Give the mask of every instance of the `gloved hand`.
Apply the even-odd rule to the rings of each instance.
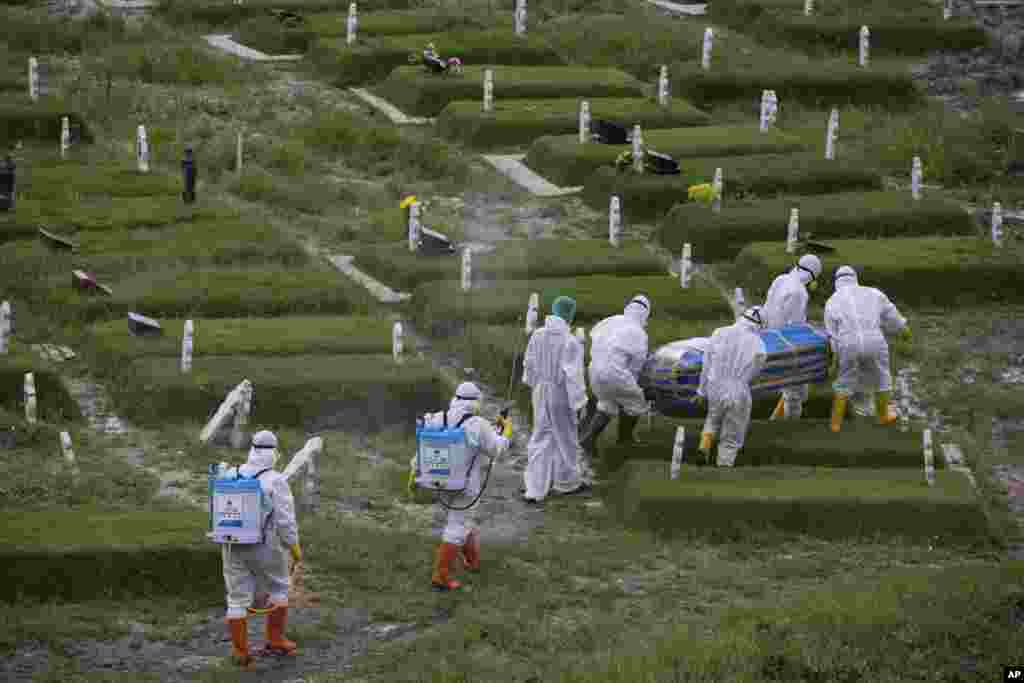
[[[292,563],[291,572],[294,572],[295,568],[302,563],[302,552],[299,544],[295,543],[289,547]]]
[[[510,418],[504,417],[499,415],[496,420],[496,425],[498,433],[503,437],[507,439],[511,438],[513,431],[512,422]]]

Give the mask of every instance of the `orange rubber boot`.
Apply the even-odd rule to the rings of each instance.
[[[480,568],[480,549],[479,530],[473,529],[468,533],[464,544],[462,547],[462,552],[467,570],[471,572],[478,572]]]
[[[284,634],[287,624],[288,606],[279,606],[269,613],[266,618],[266,644],[263,651],[264,655],[290,656],[295,654],[297,647],[296,643],[285,638]]]
[[[232,643],[232,659],[235,664],[242,668],[248,668],[252,662],[252,658],[249,651],[248,642],[248,638],[247,619],[243,617],[238,619],[226,619]]]
[[[834,396],[831,417],[831,423],[830,427],[832,432],[837,433],[841,431],[842,423],[847,409],[848,395],[837,393]]]
[[[432,579],[432,586],[434,590],[441,591],[450,591],[459,589],[462,585],[461,582],[451,579],[449,575],[451,565],[459,553],[459,546],[448,543],[442,543],[437,549],[435,559],[435,564]]]
[[[897,417],[890,414],[889,408],[890,400],[890,392],[886,391],[885,392],[879,391],[876,395],[876,408],[879,424],[884,425],[890,425],[897,421]]]
[[[785,400],[781,395],[778,402],[776,405],[774,410],[769,419],[774,420],[781,419],[785,417]]]

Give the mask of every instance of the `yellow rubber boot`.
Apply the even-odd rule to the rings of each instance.
[[[879,424],[884,425],[888,425],[897,421],[896,417],[891,415],[889,411],[890,396],[892,392],[886,391],[884,392],[880,391],[876,394],[876,410],[878,417]]]
[[[778,403],[776,405],[774,410],[769,419],[774,420],[781,419],[785,417],[785,398],[780,396]]]
[[[714,436],[713,432],[702,432],[700,444],[698,450],[702,462],[710,465],[711,459],[711,451],[713,446]]]
[[[831,417],[831,431],[837,433],[841,431],[841,426],[847,409],[848,395],[837,393],[834,396]]]

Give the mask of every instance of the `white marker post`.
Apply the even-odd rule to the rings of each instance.
[[[60,151],[61,158],[62,160],[66,159],[68,151],[71,145],[71,138],[69,117],[65,116],[61,120]]]
[[[834,108],[831,111],[828,123],[826,138],[825,159],[830,160],[835,160],[835,149],[838,136],[839,116],[838,109]]]
[[[353,1],[349,6],[346,24],[346,42],[349,46],[353,45],[356,41],[358,25],[357,4]]]
[[[814,7],[814,0],[805,0],[804,9],[804,16],[809,16],[813,13]]]
[[[137,129],[137,160],[139,173],[148,173],[150,169],[150,159],[148,141],[145,126],[140,124]]]
[[[952,15],[952,0],[944,0],[943,5],[943,20],[949,20]]]
[[[37,57],[30,57],[28,61],[28,69],[29,91],[30,98],[33,102],[37,102],[39,98],[39,68]]]
[[[315,437],[318,445],[310,449],[307,459],[303,485],[304,501],[307,511],[311,512],[315,512],[319,509],[320,501],[320,492],[317,460],[322,448],[322,441],[319,437]]]
[[[799,238],[799,209],[794,207],[791,211],[788,226],[786,252],[791,255],[796,252],[796,245]]]
[[[702,69],[706,71],[710,69],[713,44],[713,30],[711,27],[707,27],[704,32],[702,48],[702,58],[701,65]]]
[[[461,285],[462,291],[467,292],[472,288],[472,253],[469,246],[465,246],[462,253],[461,276]]]
[[[192,368],[194,330],[193,320],[186,320],[184,324],[181,357],[181,373],[190,373]]]
[[[859,35],[859,52],[858,63],[861,68],[868,68],[870,59],[870,29],[866,26],[862,26]]]
[[[909,382],[905,376],[901,375],[898,378],[898,386],[900,394],[899,402],[900,410],[900,431],[906,433],[909,429],[910,396],[909,387]]]
[[[7,355],[9,348],[9,337],[11,330],[11,304],[7,301],[3,301],[0,305],[0,355]]]
[[[738,310],[742,311],[746,306],[745,298],[743,290],[741,287],[736,287],[734,295],[734,302],[735,306]]]
[[[769,95],[769,90],[766,89],[762,91],[762,97],[760,109],[760,117],[759,128],[760,132],[765,132],[768,128],[768,117]]]
[[[621,225],[621,203],[620,199],[617,195],[613,195],[610,200],[609,213],[609,242],[612,247],[619,247],[620,243]]]
[[[580,144],[589,142],[591,137],[591,121],[590,106],[588,101],[584,100],[580,103],[579,116],[579,140]]]
[[[670,472],[670,479],[674,480],[678,479],[684,454],[685,444],[685,429],[682,425],[676,428]]]
[[[935,480],[933,443],[931,429],[925,429],[923,433],[923,444],[924,464],[925,476],[928,487],[934,486]]]
[[[522,36],[526,34],[527,28],[527,13],[526,0],[516,0],[516,3],[514,13],[514,27],[515,35]]]
[[[403,361],[404,343],[403,338],[403,327],[401,322],[395,322],[393,326],[392,339],[393,353],[393,357],[396,363],[402,363]]]
[[[691,282],[692,260],[692,247],[691,243],[685,243],[683,247],[680,263],[680,286],[685,289],[689,288]]]
[[[643,141],[641,127],[638,123],[633,126],[632,141],[633,170],[637,173],[643,173],[644,168],[643,149]]]
[[[252,409],[253,393],[254,393],[252,384],[247,379],[242,382],[240,389],[240,397],[234,413],[234,422],[231,437],[231,443],[232,447],[238,449],[244,447],[246,435],[245,428],[249,421]]]
[[[922,163],[919,156],[914,156],[912,160],[911,185],[912,198],[918,201],[921,197],[921,187],[923,171],[922,170]]]
[[[244,149],[244,132],[240,130],[237,134],[236,147],[236,172],[240,175],[243,169]]]
[[[60,439],[63,456],[70,469],[73,478],[77,478],[80,473],[77,463],[70,434],[66,431],[60,432]]]
[[[528,309],[526,316],[525,331],[527,335],[530,335],[537,327],[539,316],[539,293],[532,293],[529,300]]]
[[[1003,226],[1003,216],[1002,207],[1000,202],[994,202],[992,211],[991,226],[991,234],[993,243],[997,247],[1002,247],[1003,241],[1002,239],[1003,235],[1002,224]]]
[[[408,232],[409,248],[412,253],[417,251],[420,238],[420,223],[419,219],[420,213],[420,206],[419,202],[413,202],[409,205],[408,224]]]
[[[768,90],[768,104],[766,114],[768,128],[776,126],[778,115],[778,99],[774,90]]]
[[[721,211],[721,201],[724,190],[723,171],[721,167],[715,168],[715,172],[712,185],[713,194],[712,205],[712,210],[717,213]]]
[[[668,70],[666,65],[662,65],[660,68],[658,83],[658,93],[657,97],[659,106],[664,107],[668,107],[670,96]]]
[[[493,80],[493,69],[485,69],[484,73],[483,92],[483,112],[489,112],[493,111],[493,89],[494,85]]]
[[[25,373],[24,384],[25,409],[26,421],[30,424],[35,424],[37,420],[37,398],[34,377],[34,373]]]

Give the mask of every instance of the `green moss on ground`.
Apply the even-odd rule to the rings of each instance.
[[[62,129],[62,117],[68,117],[70,128],[79,130],[79,141],[87,144],[93,141],[93,135],[82,114],[72,110],[69,106],[54,102],[23,103],[16,101],[0,103],[0,145],[6,147],[21,141],[39,140],[59,143]]]
[[[37,415],[40,421],[53,424],[63,424],[69,421],[77,421],[81,416],[79,409],[62,384],[59,374],[48,368],[47,363],[36,356],[27,348],[12,349],[9,354],[0,356],[0,407],[14,415],[24,416],[24,375],[29,372],[33,372],[36,389]]]
[[[791,208],[799,208],[800,239],[876,238],[883,239],[929,235],[954,236],[973,235],[977,229],[973,218],[956,202],[934,197],[915,201],[907,192],[844,192],[839,194],[829,194],[764,201],[730,202],[717,214],[704,206],[691,203],[676,205],[661,222],[658,237],[660,244],[674,253],[679,253],[684,243],[693,244],[694,257],[704,261],[733,258],[749,243],[774,239],[785,243]]]
[[[640,81],[618,69],[575,66],[499,66],[493,66],[495,102],[505,99],[563,98],[568,97],[639,97],[643,95],[643,87]],[[470,64],[465,66],[463,75],[447,77],[426,73],[421,67],[405,66],[394,69],[388,78],[375,86],[374,91],[407,114],[418,116],[436,116],[451,102],[457,100],[481,100],[484,67]]]
[[[547,135],[563,135],[578,131],[579,99],[558,98],[543,100],[497,100],[492,113],[484,113],[478,102],[456,101],[448,104],[438,117],[438,131],[446,137],[459,140],[473,147],[482,148],[528,144],[537,138]],[[644,129],[666,129],[708,125],[710,117],[683,100],[674,97],[667,107],[661,107],[652,99],[600,98],[588,100],[592,118],[610,120],[630,127],[638,123]]]
[[[147,174],[141,173],[134,167],[114,162],[69,161],[23,161],[18,163],[18,198],[49,201],[62,200],[68,203],[58,206],[70,206],[82,199],[96,198],[161,197],[173,196],[180,198],[182,187],[180,177],[151,172]]]
[[[800,140],[777,129],[760,132],[755,124],[738,126],[722,126],[643,131],[643,141],[651,150],[672,156],[686,169],[687,158],[738,156],[756,154],[796,152],[806,148]],[[576,135],[544,136],[530,146],[525,161],[526,165],[557,185],[568,186],[582,185],[590,175],[603,166],[611,166],[622,152],[630,150],[630,145],[580,144]]]

